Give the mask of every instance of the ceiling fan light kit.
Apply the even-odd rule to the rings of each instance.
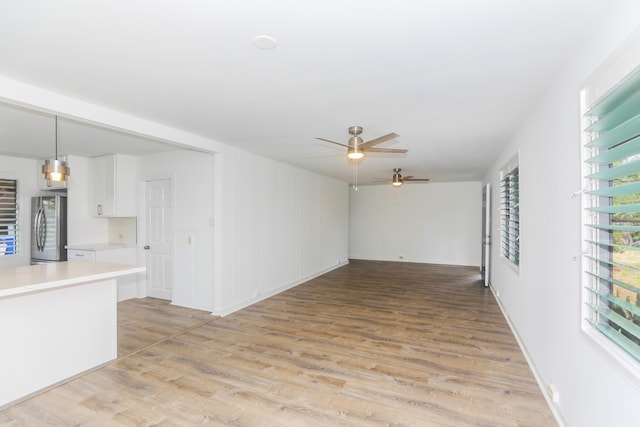
[[[394,173],[391,181],[391,185],[397,188],[402,186],[406,182],[427,182],[431,180],[427,178],[416,178],[412,176],[405,176],[403,177],[400,173],[402,169],[400,168],[394,168],[393,171]]]
[[[70,174],[70,169],[64,160],[58,160],[58,118],[59,117],[55,116],[55,159],[49,160],[48,158],[45,162],[42,167],[42,171],[47,181],[67,181],[68,177]]]
[[[360,135],[364,129],[360,126],[352,126],[348,128],[348,132],[352,135],[349,139],[347,144],[345,144],[327,139],[317,137],[317,139],[347,148],[347,158],[354,161],[354,184],[353,188],[357,191],[357,166],[358,160],[362,159],[365,155],[365,151],[370,152],[406,154],[409,150],[405,149],[379,148],[373,146],[396,138],[400,136],[393,132],[364,142]],[[399,168],[394,170],[395,173],[391,184],[395,187],[400,187],[404,183]]]
[[[360,135],[364,129],[360,126],[353,126],[348,128],[348,132],[353,136],[349,138],[347,145],[342,143],[323,138],[316,138],[316,139],[342,146],[347,148],[347,157],[351,160],[357,160],[361,159],[365,156],[365,152],[395,153],[404,154],[409,150],[403,149],[379,148],[373,146],[397,138],[399,135],[392,133],[364,142]]]
[[[347,157],[351,160],[358,160],[363,158],[364,156],[364,152],[360,149],[357,147],[352,147],[354,148],[349,148],[348,151]]]
[[[400,169],[394,169],[394,173],[392,181],[392,185],[395,187],[399,187],[403,185],[402,175],[398,172],[400,172]]]

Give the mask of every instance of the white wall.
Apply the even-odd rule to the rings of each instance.
[[[216,288],[214,313],[224,315],[300,283],[347,262],[348,228],[348,184],[337,180],[312,173],[237,149],[229,147],[221,154],[216,156],[216,208],[215,229],[220,239],[216,246]]]
[[[346,183],[305,171],[238,149],[224,146],[224,152],[214,155],[190,151],[178,151],[138,157],[139,224],[140,244],[144,246],[145,230],[144,205],[144,181],[170,178],[174,181],[175,204],[175,272],[173,304],[208,310],[220,315],[228,314],[332,269],[347,262],[348,224],[348,187]]]
[[[603,19],[604,31],[590,42],[584,51],[576,52],[532,111],[530,116],[487,174],[486,181],[499,188],[499,170],[519,149],[520,155],[520,192],[521,262],[519,275],[499,256],[498,233],[498,191],[493,191],[492,206],[494,243],[492,254],[492,286],[499,295],[498,299],[532,363],[533,368],[543,385],[554,384],[560,395],[559,405],[552,406],[566,425],[579,427],[620,426],[638,425],[638,416],[635,410],[640,402],[640,381],[633,378],[581,331],[580,198],[571,195],[581,188],[580,167],[580,148],[579,91],[587,79],[623,42],[637,27],[640,14],[640,2],[617,2],[621,9],[608,20]]]
[[[349,235],[349,258],[360,259],[400,261],[460,265],[480,266],[481,248],[481,222],[482,198],[480,182],[457,182],[451,183],[407,184],[395,189],[390,185],[360,186],[357,191],[350,190]]]
[[[172,179],[174,195],[174,285],[172,302],[177,305],[211,311],[213,310],[213,257],[213,228],[211,223],[213,216],[213,190],[214,186],[213,171],[213,155],[194,151],[180,150],[169,152],[137,157],[138,191],[138,228],[140,248],[146,244],[145,181],[164,179]],[[139,259],[144,260],[145,255],[141,248]],[[143,279],[141,286],[146,286]]]
[[[31,235],[30,224],[30,209],[31,197],[38,195],[40,190],[37,187],[37,160],[0,156],[0,177],[11,179],[18,179],[19,207],[20,212],[19,223],[19,253],[15,255],[5,256],[0,256],[0,268],[5,268],[30,264],[30,253],[31,249],[30,242]]]

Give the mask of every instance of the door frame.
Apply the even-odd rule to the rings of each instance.
[[[482,239],[481,274],[484,286],[487,287],[490,285],[491,261],[491,211],[491,184],[489,182],[483,186],[482,193]]]

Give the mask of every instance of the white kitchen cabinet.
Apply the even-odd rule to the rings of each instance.
[[[114,154],[92,158],[90,162],[89,208],[91,215],[102,217],[132,217],[136,215],[135,208],[135,183],[136,163],[134,157],[120,154]]]
[[[122,264],[133,265],[137,265],[137,249],[134,247],[126,247],[124,248],[97,250],[95,252],[95,261]]]
[[[69,245],[67,252],[67,257],[68,261],[81,261],[83,260],[137,266],[137,248],[134,246],[104,243],[90,244]],[[117,278],[118,301],[121,301],[133,298],[138,297],[138,279],[137,275],[129,275]]]
[[[90,249],[79,249],[71,248],[67,249],[67,257],[69,261],[82,260],[87,260],[101,262],[122,264],[131,265],[137,265],[137,250],[135,246],[125,247],[120,245],[100,244],[96,244],[94,248]],[[82,247],[86,245],[78,245]]]
[[[134,247],[126,247],[125,248],[98,250],[95,251],[95,261],[100,262],[131,265],[137,265],[137,249]],[[137,297],[137,275],[130,275],[129,276],[119,277],[117,281],[118,295],[118,301],[121,301]]]
[[[95,252],[96,251],[92,250],[67,249],[67,261],[76,261],[80,260],[95,261]]]

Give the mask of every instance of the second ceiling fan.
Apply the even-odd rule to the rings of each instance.
[[[404,176],[404,177],[400,174],[401,170],[400,168],[393,169],[394,173],[391,182],[394,187],[398,187],[402,186],[404,182],[428,182],[431,180],[427,178],[416,178],[412,176]]]
[[[347,157],[352,160],[358,160],[364,157],[365,151],[369,152],[392,153],[407,153],[407,149],[375,148],[375,146],[379,144],[393,139],[400,136],[394,133],[390,133],[368,141],[364,142],[362,138],[358,135],[362,134],[363,128],[359,126],[352,126],[347,131],[353,136],[349,138],[348,144],[341,143],[323,138],[315,138],[320,140],[342,146],[348,148]]]

